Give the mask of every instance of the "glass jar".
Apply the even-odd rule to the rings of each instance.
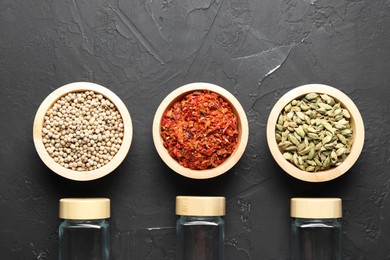
[[[64,220],[59,227],[59,260],[76,260],[80,259],[87,260],[109,260],[110,256],[110,249],[109,239],[110,237],[109,224],[107,220],[110,216],[110,200],[106,198],[81,199],[81,198],[65,198],[60,200],[59,217]]]
[[[341,247],[342,227],[341,223],[342,211],[342,201],[338,198],[291,198],[291,236],[292,240],[291,245],[291,260],[341,260]]]
[[[180,215],[176,225],[176,242],[176,260],[225,260],[224,229],[225,223],[223,217],[225,213],[226,202],[224,197],[202,197],[178,196],[176,199],[176,215]]]

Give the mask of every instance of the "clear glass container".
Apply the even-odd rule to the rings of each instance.
[[[176,260],[225,260],[224,230],[225,224],[223,217],[225,214],[225,206],[226,202],[224,197],[200,197],[178,196],[176,199],[176,214],[180,216],[177,221],[176,228],[177,235],[176,238]]]
[[[341,199],[335,198],[293,198],[291,201],[291,260],[340,260],[342,253],[341,240],[342,242],[342,227],[341,222],[342,212]]]
[[[109,224],[107,220],[110,216],[110,203],[109,199],[102,198],[88,199],[60,199],[60,218],[64,219],[59,227],[59,260],[110,260],[110,235]]]

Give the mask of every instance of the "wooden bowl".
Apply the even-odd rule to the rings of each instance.
[[[340,176],[350,169],[357,160],[363,148],[365,131],[362,118],[358,109],[353,102],[347,95],[335,88],[326,85],[318,84],[308,84],[295,88],[288,92],[280,98],[273,108],[269,116],[267,126],[267,142],[272,155],[281,168],[290,175],[298,179],[309,182],[325,182],[336,178]],[[352,138],[352,145],[350,153],[340,165],[326,170],[315,172],[309,172],[301,170],[284,158],[282,152],[279,150],[275,136],[275,128],[279,115],[286,105],[295,99],[297,99],[311,92],[326,94],[332,97],[341,104],[341,106],[349,111],[351,117],[350,122],[353,131]]]
[[[223,88],[213,84],[207,83],[191,83],[178,88],[169,94],[162,102],[156,111],[153,123],[153,140],[157,151],[162,160],[174,171],[179,174],[186,177],[196,179],[206,179],[218,176],[224,173],[230,169],[239,161],[245,150],[248,141],[249,129],[246,115],[238,100],[229,92]],[[239,129],[238,141],[235,151],[221,164],[214,168],[203,170],[193,170],[182,166],[173,158],[172,158],[163,144],[163,140],[161,136],[161,120],[166,110],[170,108],[175,102],[181,100],[188,94],[197,90],[209,90],[216,93],[229,103],[238,119]]]
[[[75,82],[62,86],[51,93],[41,104],[36,114],[33,127],[33,139],[35,147],[42,161],[54,172],[66,178],[79,181],[86,181],[100,178],[112,172],[124,159],[129,151],[132,139],[132,135],[133,131],[131,117],[125,105],[118,96],[108,89],[95,83],[83,82]],[[62,166],[53,160],[46,150],[42,141],[42,132],[45,114],[59,98],[67,94],[73,92],[83,92],[86,91],[92,91],[102,95],[115,105],[122,117],[124,126],[124,135],[120,149],[112,159],[105,165],[97,169],[89,171],[74,171]]]

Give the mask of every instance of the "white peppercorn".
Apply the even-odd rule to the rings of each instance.
[[[101,167],[109,163],[118,151],[122,142],[124,134],[124,126],[122,118],[116,107],[102,95],[91,91],[69,93],[57,100],[49,110],[45,114],[42,132],[42,141],[48,154],[52,157],[54,161],[66,168],[78,171],[90,171]]]

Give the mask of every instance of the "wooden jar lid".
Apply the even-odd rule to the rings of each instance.
[[[176,215],[189,216],[225,216],[226,210],[226,201],[225,197],[221,197],[215,196],[216,197],[200,196],[176,196]]]
[[[333,218],[342,218],[342,200],[339,198],[291,198],[291,217],[298,218],[324,219]]]
[[[105,219],[110,218],[110,199],[106,198],[64,198],[60,199],[59,212],[59,217],[62,219],[80,220],[84,220]]]

